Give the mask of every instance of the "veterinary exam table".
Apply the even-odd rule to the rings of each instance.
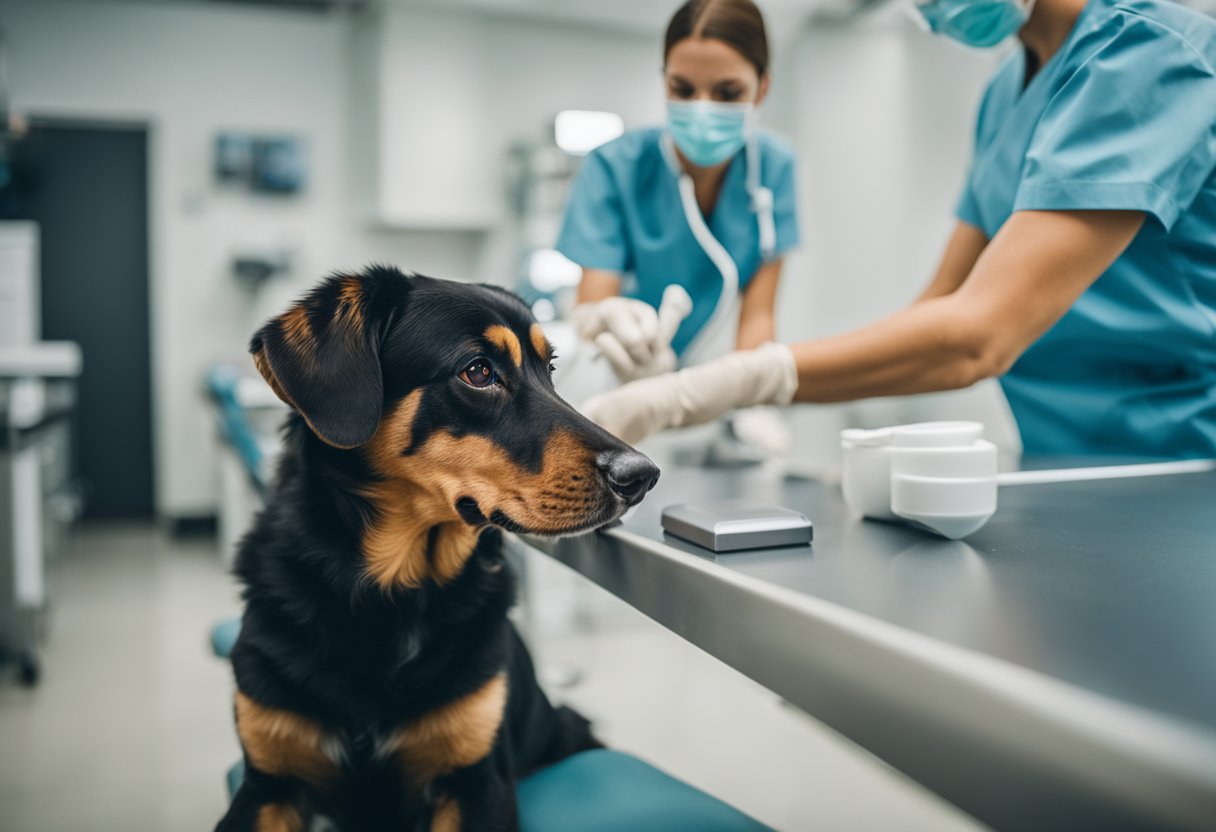
[[[837,484],[784,475],[771,468],[705,469],[678,465],[656,454],[663,473],[654,491],[621,526],[596,534],[556,541],[527,541],[877,755],[980,820],[1002,830],[1106,829],[1211,830],[1216,815],[1216,471],[1001,487],[999,510],[986,527],[964,541],[946,541],[907,526],[854,519],[848,515]],[[813,545],[716,555],[662,533],[659,514],[669,504],[738,497],[784,506],[806,514],[816,525]],[[1040,467],[1058,467],[1068,462],[1039,460]],[[1087,459],[1073,465],[1125,462]]]

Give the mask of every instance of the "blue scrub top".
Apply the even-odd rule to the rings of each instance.
[[[1126,251],[1018,361],[1001,381],[1029,452],[1216,458],[1216,21],[1165,0],[1091,0],[1064,45],[1025,86],[1026,54],[1020,50],[1009,57],[990,83],[979,109],[975,156],[956,214],[993,238],[1014,210],[1136,209],[1148,215],[1143,227]]]
[[[662,128],[633,130],[595,149],[586,158],[571,193],[556,249],[582,267],[623,273],[622,293],[658,307],[665,286],[674,283],[684,286],[693,300],[693,309],[673,339],[673,348],[680,355],[711,315],[722,290],[722,277],[693,235],[683,211],[676,176],[665,159],[661,146]],[[742,150],[730,161],[718,200],[706,224],[735,261],[742,293],[762,263],[757,220],[746,186],[746,153]],[[762,185],[773,191],[776,234],[775,257],[798,244],[794,155],[784,143],[769,134],[757,133]]]

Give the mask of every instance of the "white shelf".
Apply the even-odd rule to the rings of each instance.
[[[37,342],[32,344],[16,346],[0,346],[0,378],[52,378],[75,377],[81,373],[82,360],[79,346],[73,342]]]

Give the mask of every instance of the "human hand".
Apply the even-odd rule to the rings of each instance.
[[[594,396],[582,404],[582,413],[631,445],[661,430],[704,423],[731,409],[764,404],[788,404],[798,386],[796,364],[788,347],[770,342],[752,350],[731,353],[700,365],[679,371],[637,380],[612,391]]]
[[[777,408],[770,406],[758,406],[740,410],[729,418],[730,429],[738,440],[757,449],[770,458],[779,457],[788,453],[792,445],[792,437],[790,429]]]
[[[677,363],[671,342],[684,318],[691,312],[692,302],[686,290],[675,284],[667,286],[658,311],[645,302],[616,296],[599,302],[581,304],[574,309],[573,318],[580,337],[593,343],[608,361],[619,381],[623,383],[675,370]]]

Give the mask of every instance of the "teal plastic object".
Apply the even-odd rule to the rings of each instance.
[[[666,774],[634,757],[613,750],[597,749],[570,757],[523,780],[517,788],[521,832],[692,832],[774,832],[769,828],[709,795]],[[244,760],[231,766],[226,777],[230,800],[238,789],[244,777]]]
[[[245,771],[245,763],[243,759],[233,765],[228,771],[226,775],[226,782],[228,790],[229,800],[233,798],[243,782]]]
[[[607,748],[580,753],[528,777],[518,785],[518,795],[521,832],[708,832],[773,832],[770,828],[709,795],[660,771],[635,757]]]
[[[216,623],[211,630],[211,646],[215,655],[220,658],[228,658],[240,632],[241,622],[239,618],[232,618]]]

